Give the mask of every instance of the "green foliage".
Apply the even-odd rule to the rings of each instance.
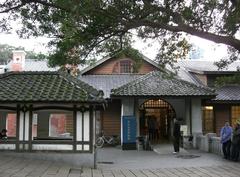
[[[232,76],[225,76],[216,78],[215,85],[215,87],[221,87],[225,85],[232,85],[232,84],[236,85],[240,85],[240,74],[236,74]]]
[[[12,52],[15,50],[23,50],[25,51],[24,47],[18,46],[20,47],[9,46],[11,45],[5,44],[0,44],[0,61],[4,63],[7,63],[11,58],[12,60]],[[26,58],[29,59],[36,59],[40,60],[48,58],[47,57],[46,55],[41,53],[37,53],[33,51],[26,51]]]
[[[240,49],[240,41],[237,35],[240,31],[240,1],[218,0],[193,0],[195,1],[183,0],[179,1],[173,0],[138,0],[134,1],[126,0],[57,0],[47,1],[31,0],[27,1],[17,0],[4,0],[0,5],[0,11],[6,15],[0,23],[1,30],[5,30],[9,29],[8,23],[12,20],[21,19],[23,26],[18,32],[20,36],[26,37],[31,36],[41,36],[45,35],[51,37],[50,47],[54,49],[50,57],[50,63],[52,66],[57,65],[62,65],[67,63],[78,64],[85,63],[87,58],[90,56],[94,58],[101,54],[106,54],[115,53],[127,47],[131,46],[134,34],[143,39],[151,39],[157,41],[159,52],[156,59],[160,64],[172,63],[179,58],[185,58],[190,47],[187,43],[187,35],[194,35],[218,43],[222,43],[231,47],[230,53],[234,50],[239,53]],[[238,55],[234,55],[231,61],[239,59]]]

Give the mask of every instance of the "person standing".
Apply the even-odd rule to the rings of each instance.
[[[221,129],[220,136],[222,145],[222,149],[224,156],[225,159],[230,159],[230,155],[231,141],[232,131],[232,127],[230,126],[228,121],[226,121],[224,126]]]
[[[173,153],[175,154],[179,152],[180,140],[181,135],[180,128],[180,119],[174,119],[173,135],[173,141],[174,151]]]
[[[239,118],[236,122],[236,126],[233,131],[232,142],[231,156],[231,160],[236,161],[236,163],[239,159],[240,143],[240,120]]]

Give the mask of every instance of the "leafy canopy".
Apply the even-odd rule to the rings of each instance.
[[[215,87],[219,88],[220,87],[227,85],[232,85],[232,84],[236,85],[240,85],[240,75],[239,73],[232,76],[229,76],[217,77],[215,83]]]
[[[179,58],[185,57],[190,47],[187,42],[186,35],[194,35],[218,43],[226,44],[229,48],[230,58],[229,62],[239,59],[240,43],[239,35],[240,17],[240,0],[144,0],[4,0],[0,5],[0,12],[5,15],[0,24],[1,30],[8,30],[10,26],[8,23],[12,20],[22,19],[22,27],[18,32],[20,36],[26,37],[31,35],[36,36],[46,35],[52,38],[50,45],[55,48],[50,56],[50,65],[61,65],[65,63],[71,63],[75,64],[84,63],[87,57],[102,53],[106,54],[118,52],[132,44],[134,35],[144,39],[153,39],[159,42],[159,52],[156,59],[159,63],[164,65],[168,62],[172,62]]]
[[[11,58],[12,60],[12,51],[15,50],[25,50],[24,47],[18,46],[20,47],[16,47],[6,44],[0,44],[0,63],[7,63]],[[48,58],[47,57],[46,55],[41,53],[37,53],[33,51],[26,51],[26,58],[30,59],[34,59],[41,60]]]

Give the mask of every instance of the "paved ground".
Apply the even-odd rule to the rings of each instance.
[[[119,148],[109,148],[99,149],[97,156],[98,164],[98,168],[103,169],[144,169],[168,168],[191,167],[214,166],[221,166],[232,162],[230,162],[225,160],[220,156],[213,154],[200,152],[197,150],[181,150],[179,155],[173,155],[172,152],[173,152],[172,145],[165,146],[161,145],[161,147],[157,147],[155,151],[123,151]],[[196,158],[187,158],[192,156]]]
[[[98,155],[98,169],[83,168],[54,162],[39,160],[31,160],[0,155],[0,177],[67,177],[240,177],[240,163],[235,163],[224,160],[219,156],[206,153],[201,153],[197,151],[192,151],[180,153],[180,156],[185,157],[191,157],[188,155],[195,155],[196,158],[190,159],[181,158],[179,155],[165,154],[161,154],[151,151],[147,152],[141,151],[121,151],[120,149],[108,148],[99,150]]]

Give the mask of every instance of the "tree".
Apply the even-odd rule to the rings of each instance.
[[[9,62],[10,59],[12,59],[12,54],[13,50],[23,50],[25,51],[24,47],[18,46],[20,47],[16,47],[6,44],[0,44],[0,61],[1,63],[5,63]],[[26,51],[26,58],[31,59],[36,59],[40,60],[48,58],[47,57],[46,55],[41,53],[37,53],[33,51]]]
[[[236,74],[232,76],[227,76],[217,77],[214,85],[215,85],[216,88],[219,88],[226,85],[234,85],[232,84],[236,85],[240,85],[240,74],[238,74],[240,73]]]
[[[1,20],[1,30],[9,30],[8,21],[20,18],[22,21],[22,28],[18,31],[21,36],[28,36],[32,35],[36,36],[47,35],[54,38],[50,43],[55,49],[50,57],[50,64],[54,65],[66,63],[82,63],[87,56],[102,53],[113,53],[131,45],[133,35],[135,34],[144,39],[150,38],[159,41],[159,53],[155,59],[160,63],[165,64],[174,61],[178,58],[186,56],[190,46],[187,44],[186,35],[194,35],[218,43],[228,45],[230,54],[228,62],[239,59],[240,45],[239,33],[240,19],[240,0],[195,0],[191,1],[187,0],[66,0],[5,0],[0,6],[0,12],[8,15]]]

